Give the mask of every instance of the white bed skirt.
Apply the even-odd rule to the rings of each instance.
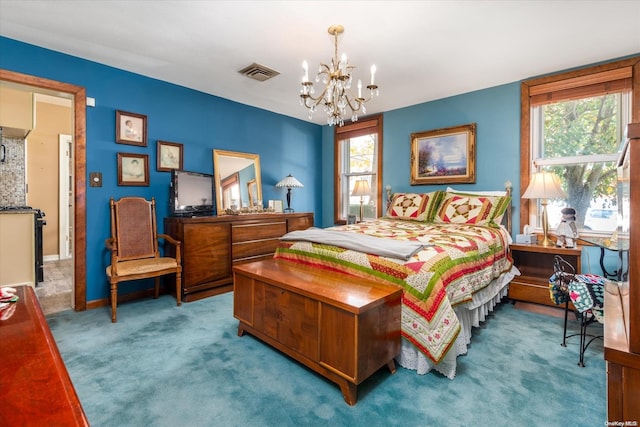
[[[395,359],[398,364],[405,368],[415,370],[421,375],[428,373],[433,369],[451,379],[455,377],[456,371],[457,357],[467,353],[468,344],[470,343],[472,334],[472,327],[478,327],[480,324],[508,292],[508,285],[515,276],[521,274],[515,266],[508,272],[504,273],[479,292],[475,294],[471,302],[453,308],[461,323],[461,330],[453,346],[440,362],[436,365],[413,345],[402,338],[401,352]]]

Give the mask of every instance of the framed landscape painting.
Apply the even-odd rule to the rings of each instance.
[[[411,185],[462,183],[475,183],[476,178],[475,165],[475,145],[476,123],[421,132],[411,134]]]

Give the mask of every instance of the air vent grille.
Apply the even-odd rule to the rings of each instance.
[[[265,81],[280,74],[280,73],[265,66],[255,63],[254,63],[238,71],[247,77],[248,77],[258,81]]]

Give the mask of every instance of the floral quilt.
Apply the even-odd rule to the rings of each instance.
[[[300,263],[328,270],[338,271],[358,277],[377,278],[403,287],[401,332],[403,337],[411,342],[422,352],[435,363],[439,362],[453,345],[460,331],[460,323],[453,309],[455,305],[470,301],[474,293],[482,289],[501,274],[511,268],[512,260],[508,251],[508,237],[505,229],[497,227],[446,223],[430,223],[380,218],[376,220],[330,228],[350,233],[361,233],[374,236],[423,242],[424,248],[407,261],[363,253],[335,246],[304,241],[281,241],[274,258]]]

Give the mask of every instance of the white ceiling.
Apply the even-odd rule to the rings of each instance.
[[[339,54],[346,52],[352,65],[356,65],[355,78],[368,82],[370,65],[377,65],[376,83],[380,86],[380,96],[367,104],[367,113],[381,112],[633,54],[640,53],[640,1],[257,1],[29,0],[0,0],[0,35],[166,81],[214,95],[308,121],[307,112],[298,102],[303,60],[308,60],[311,75],[320,62],[329,62],[333,54],[333,40],[326,30],[333,24],[343,24],[346,32],[340,37]],[[263,83],[249,79],[236,72],[254,62],[276,70],[281,74]],[[326,117],[318,110],[312,120],[325,125]]]

